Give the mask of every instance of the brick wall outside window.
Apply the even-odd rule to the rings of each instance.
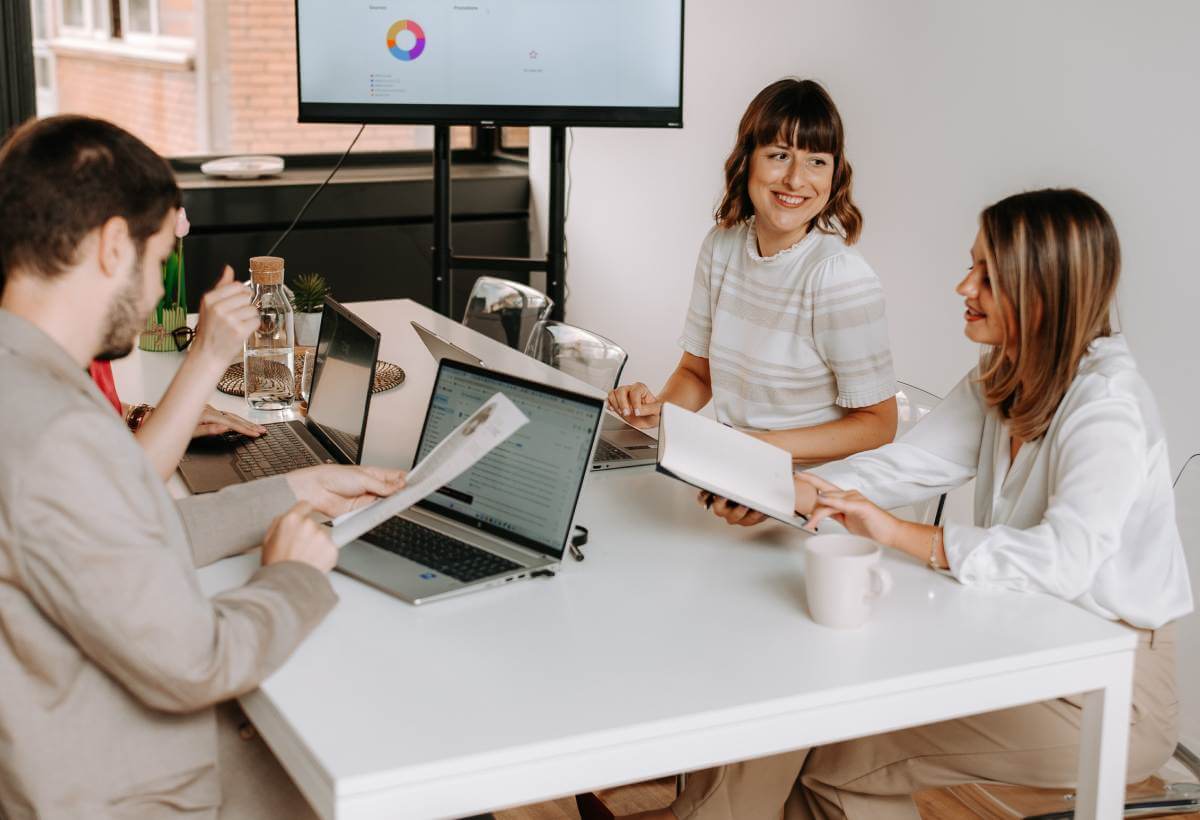
[[[223,18],[215,22],[209,38],[223,38],[223,48],[213,49],[223,62],[210,66],[208,77],[198,77],[194,50],[205,46],[194,37],[198,0],[159,0],[159,41],[144,37],[105,42],[101,48],[82,48],[66,39],[49,37],[56,67],[57,112],[87,114],[112,120],[139,136],[160,153],[171,157],[201,153],[341,153],[349,144],[358,126],[297,124],[296,57],[293,0],[228,0]],[[428,148],[433,140],[429,126],[371,126],[356,145],[355,152]],[[190,61],[156,59],[146,49],[175,54],[193,53]],[[470,129],[455,129],[453,146],[470,146]],[[207,124],[199,120],[205,110],[201,97],[209,85],[213,88]],[[225,83],[208,83],[210,77],[225,78]]]

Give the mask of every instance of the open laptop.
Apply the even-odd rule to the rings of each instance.
[[[496,392],[502,392],[531,420],[527,424],[448,485],[341,549],[337,569],[411,603],[419,604],[538,575],[553,573],[562,561],[575,511],[597,436],[604,400],[446,359],[441,360],[417,449],[417,462]]]
[[[185,483],[193,493],[208,493],[230,485],[324,463],[356,464],[360,463],[381,334],[332,298],[325,299],[316,349],[308,412],[304,420],[267,424],[268,433],[258,438],[213,436],[194,440],[178,466]]]
[[[459,346],[443,338],[434,332],[412,320],[411,326],[425,345],[432,356],[437,360],[447,359],[480,367],[485,367],[483,360]]]
[[[658,443],[655,438],[627,424],[614,414],[604,413],[599,444],[596,449],[592,469],[599,470],[650,465],[656,464]],[[414,321],[411,325],[432,356],[439,361],[445,359],[483,367],[484,361],[463,348],[449,341]]]

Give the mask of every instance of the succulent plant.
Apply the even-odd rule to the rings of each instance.
[[[297,312],[317,312],[321,310],[325,297],[330,294],[331,289],[324,277],[317,273],[307,273],[295,278],[291,286],[293,309]]]

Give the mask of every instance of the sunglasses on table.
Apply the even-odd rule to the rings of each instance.
[[[171,331],[171,336],[177,350],[182,351],[186,350],[195,338],[195,329],[185,325]]]

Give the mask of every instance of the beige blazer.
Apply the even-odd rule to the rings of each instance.
[[[0,816],[54,818],[215,817],[220,801],[214,704],[250,691],[280,665],[337,601],[326,575],[307,565],[289,561],[260,569],[246,585],[209,599],[199,589],[194,568],[259,545],[269,521],[296,501],[282,477],[175,502],[142,451],[84,371],[58,345],[30,323],[0,309],[0,661]]]

